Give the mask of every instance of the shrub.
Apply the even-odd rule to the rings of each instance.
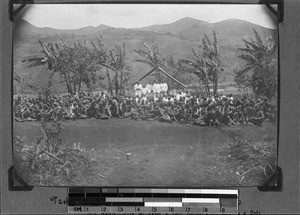
[[[251,137],[245,136],[244,137],[235,139],[224,144],[221,151],[220,150],[219,155],[223,158],[225,162],[231,164],[232,168],[239,179],[239,183],[243,185],[256,185],[264,183],[267,179],[275,173],[277,164],[276,163],[277,153],[276,146],[276,142],[274,138],[270,138],[266,135],[263,141],[253,141]]]
[[[41,130],[43,131],[44,136],[39,136],[32,142],[26,142],[24,138],[19,136],[14,136],[14,164],[19,172],[30,185],[43,186],[59,186],[87,184],[86,180],[88,180],[95,174],[93,168],[96,165],[92,155],[83,148],[80,147],[80,143],[75,143],[69,146],[67,141],[64,145],[59,137],[62,130],[61,122],[56,121],[49,124],[42,122]]]

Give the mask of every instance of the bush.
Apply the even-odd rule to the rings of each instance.
[[[253,141],[250,137],[246,136],[241,138],[236,138],[232,141],[228,142],[223,145],[222,150],[218,154],[223,158],[225,162],[231,164],[232,168],[239,179],[239,183],[243,185],[261,185],[270,177],[275,173],[277,164],[276,165],[277,155],[277,147],[275,139],[265,136],[264,140],[260,141]]]
[[[80,147],[80,143],[75,143],[72,145],[67,146],[68,142],[63,144],[59,137],[62,130],[61,122],[57,121],[50,124],[42,122],[41,130],[43,131],[44,136],[39,136],[31,143],[27,143],[23,137],[17,136],[14,137],[14,165],[22,176],[26,180],[28,184],[38,186],[69,186],[83,184],[88,184],[87,180],[88,180],[95,175],[93,168],[96,163],[92,155],[83,148]]]

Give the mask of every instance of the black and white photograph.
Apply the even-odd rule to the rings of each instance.
[[[90,186],[113,187],[191,187],[262,186],[275,172],[277,167],[278,105],[279,90],[278,51],[278,24],[276,18],[265,5],[229,4],[28,4],[16,17],[14,23],[13,68],[12,74],[13,90],[12,104],[13,128],[13,166],[25,182],[32,186]]]

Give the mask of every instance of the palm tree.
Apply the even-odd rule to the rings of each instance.
[[[158,82],[161,82],[161,77],[157,67],[159,67],[163,66],[163,59],[159,52],[158,46],[156,43],[152,43],[150,47],[147,43],[143,43],[143,45],[146,50],[141,49],[135,50],[133,50],[141,56],[141,58],[139,59],[135,59],[135,61],[143,63],[148,65],[156,71],[156,73],[155,75]],[[152,74],[152,69],[151,72]]]
[[[160,75],[160,72],[164,73],[165,75],[177,83],[185,87],[187,87],[185,85],[166,72],[163,68],[164,66],[163,62],[165,61],[159,52],[158,45],[154,43],[149,46],[148,44],[144,43],[143,44],[146,49],[146,50],[141,49],[135,50],[133,50],[141,56],[141,58],[137,59],[134,60],[148,65],[153,68],[147,73],[131,84],[132,85],[138,81],[141,80],[155,71],[156,71],[156,78],[160,83],[162,80],[162,79]]]
[[[217,33],[213,31],[214,39],[213,43],[205,33],[202,41],[203,47],[198,46],[199,51],[192,49],[193,55],[193,59],[180,59],[179,62],[189,66],[186,70],[191,73],[196,75],[199,79],[200,85],[203,83],[205,87],[206,94],[209,96],[210,94],[210,89],[209,82],[212,82],[213,86],[213,94],[216,95],[217,93],[218,86],[219,72],[221,64],[219,46],[219,41]],[[202,47],[202,56],[200,51]]]
[[[208,75],[210,79],[213,84],[213,94],[215,95],[217,94],[218,84],[219,75],[221,63],[220,57],[219,40],[218,35],[215,30],[214,32],[213,30],[213,42],[210,41],[209,37],[205,34],[204,33],[204,38],[202,39],[203,49],[203,56],[206,62],[205,66],[206,65],[208,69]]]
[[[123,83],[124,85],[124,71],[127,70],[127,71],[131,69],[130,68],[128,64],[127,65],[126,52],[125,45],[124,42],[122,46],[115,45],[115,48],[110,50],[109,52],[109,56],[108,63],[113,70],[115,74],[114,78],[115,94],[117,95],[119,94],[119,90],[124,90]],[[119,77],[120,74],[120,79]]]
[[[238,48],[244,53],[238,57],[246,62],[245,66],[235,72],[236,74],[235,79],[238,84],[242,84],[237,82],[244,79],[248,81],[243,85],[250,86],[257,95],[262,95],[266,96],[270,98],[275,95],[277,88],[277,71],[274,63],[274,59],[276,52],[277,47],[272,37],[268,36],[265,40],[265,43],[254,28],[253,28],[255,39],[247,40],[242,40],[245,44],[246,48]]]
[[[199,78],[199,82],[200,86],[203,85],[204,85],[205,91],[207,96],[210,96],[209,75],[208,77],[207,63],[204,57],[201,56],[200,53],[193,49],[193,59],[179,59],[180,66],[182,63],[188,66],[189,67],[183,67],[183,69],[187,72],[191,73],[195,75]]]

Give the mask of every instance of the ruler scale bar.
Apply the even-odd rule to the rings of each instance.
[[[220,189],[216,189],[212,190],[208,189],[166,189],[132,188],[76,188],[70,188],[68,193],[69,197],[68,204],[68,213],[99,213],[103,214],[110,213],[118,213],[116,214],[129,213],[137,214],[142,213],[150,213],[154,214],[158,213],[169,214],[175,213],[182,214],[205,214],[209,213],[218,214],[238,214],[238,190]]]
[[[145,202],[144,205],[145,203],[145,207],[180,207],[184,206],[182,204],[182,202]]]
[[[144,202],[144,199],[142,198],[129,198],[113,197],[108,198],[110,197],[104,199],[108,202]]]

